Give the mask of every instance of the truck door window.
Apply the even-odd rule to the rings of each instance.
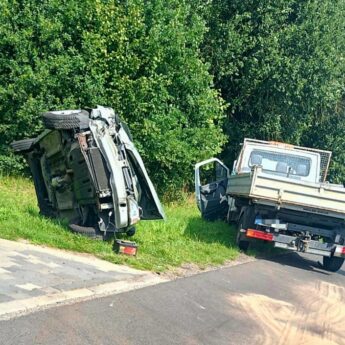
[[[288,154],[262,150],[253,150],[251,153],[248,164],[250,168],[256,165],[260,165],[264,171],[281,174],[287,174],[291,176],[296,176],[305,177],[309,175],[311,162],[309,158],[302,157],[298,155]]]
[[[228,177],[227,176],[227,170],[220,164],[216,161],[213,161],[213,162],[206,164],[201,167],[200,168],[200,177],[201,185],[206,185],[215,182],[223,180]]]

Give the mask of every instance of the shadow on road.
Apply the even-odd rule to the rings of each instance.
[[[286,253],[274,256],[267,258],[261,258],[264,260],[278,263],[284,266],[288,266],[297,268],[309,271],[314,271],[321,274],[325,275],[329,275],[333,274],[322,269],[322,264],[315,260],[312,260],[308,258],[304,257],[297,253],[293,252],[294,253]],[[339,271],[337,272],[344,275],[344,271]]]
[[[313,271],[326,276],[334,274],[323,269],[321,262],[319,264],[317,260],[323,260],[319,257],[315,256],[311,258],[307,257],[295,252],[287,252],[278,248],[274,248],[271,242],[259,241],[253,241],[248,252],[249,255],[261,260],[264,260],[278,263],[285,266],[289,266],[308,271]],[[237,247],[236,242],[236,231],[234,225],[230,225],[221,220],[211,222],[203,220],[201,217],[194,217],[189,220],[184,232],[185,236],[207,243],[219,243],[228,247]],[[345,264],[342,269],[336,273],[345,276]]]

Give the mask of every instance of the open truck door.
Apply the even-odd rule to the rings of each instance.
[[[222,219],[226,217],[228,209],[228,204],[226,194],[226,192],[229,174],[229,170],[221,161],[216,158],[212,158],[196,164],[195,167],[195,190],[197,205],[204,219],[211,220]]]

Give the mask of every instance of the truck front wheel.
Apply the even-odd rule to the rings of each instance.
[[[335,272],[339,270],[343,264],[345,259],[344,258],[334,257],[323,257],[323,268],[328,271],[333,272]]]

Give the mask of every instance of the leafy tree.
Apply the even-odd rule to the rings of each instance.
[[[287,141],[296,144],[309,144],[313,145],[318,143],[316,125],[333,122],[328,117],[332,116],[344,91],[345,16],[344,18],[345,2],[342,0],[237,0],[231,1],[213,0],[205,8],[205,3],[199,4],[199,10],[203,12],[207,21],[208,31],[203,48],[205,59],[211,62],[211,72],[215,77],[215,85],[221,92],[228,105],[226,128],[230,138],[225,155],[229,160],[233,159],[239,143],[246,136],[262,139]],[[331,134],[335,139],[343,135],[333,130]],[[315,140],[310,140],[312,131],[316,135]]]
[[[315,119],[315,122],[303,139],[306,146],[320,147],[332,151],[333,153],[332,159],[329,171],[329,180],[335,183],[345,184],[345,139],[344,135],[345,131],[345,99],[339,102],[338,106],[335,110],[335,113],[330,116],[320,117],[319,119]]]
[[[16,168],[8,159],[8,143],[12,140],[36,135],[41,129],[40,113],[49,109],[73,108],[101,104],[111,106],[127,121],[133,133],[136,143],[153,178],[162,190],[180,188],[191,182],[192,168],[194,162],[220,152],[226,138],[222,133],[223,103],[213,86],[208,67],[201,58],[199,48],[205,32],[205,24],[201,17],[193,12],[187,2],[175,0],[139,0],[117,1],[87,0],[83,1],[39,0],[0,0],[0,154],[0,168],[7,171]]]

